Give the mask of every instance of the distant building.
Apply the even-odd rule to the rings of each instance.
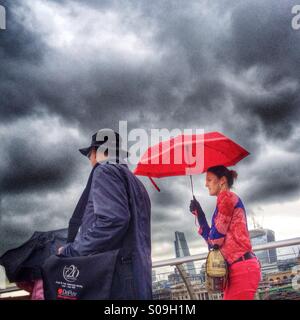
[[[201,267],[200,274],[199,272],[200,280],[203,284],[204,282],[205,284],[206,278],[206,263],[203,263]]]
[[[262,275],[264,275],[272,273],[279,272],[278,264],[277,262],[273,262],[275,263],[263,264],[261,269],[262,271]]]
[[[222,298],[222,294],[218,293],[212,294],[207,292],[206,286],[202,284],[198,281],[191,281],[191,285],[193,286],[194,292],[197,300],[221,300]],[[190,300],[190,297],[187,289],[184,283],[177,283],[179,284],[172,285],[171,288],[171,300]]]
[[[295,272],[291,270],[287,270],[287,271],[278,272],[274,273],[271,273],[265,276],[265,278],[271,286],[276,286],[284,284],[291,283],[292,279],[296,276],[296,273]]]
[[[188,246],[185,236],[183,232],[176,231],[175,234],[175,242],[174,240],[176,258],[187,257],[185,256],[190,256],[190,252]],[[184,264],[186,272],[190,274],[191,275],[196,275],[196,271],[195,266],[193,262],[189,262]]]
[[[170,273],[172,274],[168,275],[168,279],[169,283],[173,283],[171,284],[183,282],[183,280],[177,269],[175,267],[174,273]]]
[[[171,289],[169,288],[158,288],[153,291],[153,300],[171,300]]]
[[[153,283],[153,300],[171,300],[171,290],[169,282],[166,280],[163,280]]]
[[[297,258],[291,258],[282,260],[278,260],[278,269],[281,271],[286,271],[290,270],[294,267],[298,265],[299,265],[300,259],[299,257],[295,257]]]
[[[267,229],[260,228],[252,230],[249,231],[252,245],[254,245],[252,246],[264,244],[275,241],[275,235],[274,231]],[[262,264],[269,264],[276,263],[277,261],[277,255],[276,248],[260,251],[255,252],[255,253]]]

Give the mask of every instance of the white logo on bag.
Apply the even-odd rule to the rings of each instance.
[[[63,276],[66,281],[71,282],[75,282],[77,279],[79,275],[79,271],[78,268],[73,265],[69,266],[65,266],[63,270]]]

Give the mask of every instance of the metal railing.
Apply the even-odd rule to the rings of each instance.
[[[167,266],[175,266],[180,265],[184,263],[205,260],[207,256],[207,253],[203,253],[201,254],[188,256],[186,257],[163,260],[155,262],[153,262],[152,267],[155,268]],[[270,242],[266,244],[264,244],[253,246],[253,251],[261,251],[270,249],[274,248],[278,248],[287,247],[295,245],[300,245],[300,237],[296,237],[298,238],[293,238],[291,239],[278,241]]]
[[[186,287],[186,289],[190,299],[194,300],[198,299],[195,290],[195,286],[193,282],[193,277],[188,273],[184,267],[184,264],[191,262],[202,261],[206,260],[208,251],[206,253],[178,258],[164,260],[153,262],[153,268],[169,267],[172,266],[176,267],[177,271]],[[300,237],[295,238],[284,240],[271,242],[264,244],[257,245],[253,246],[253,252],[263,251],[271,249],[275,249],[300,245]]]
[[[181,278],[185,286],[190,299],[198,299],[194,289],[193,280],[189,274],[184,266],[184,264],[191,262],[196,262],[205,260],[207,256],[207,252],[201,254],[183,257],[158,261],[153,262],[152,266],[154,270],[155,269],[165,267],[174,267],[178,270],[178,274]],[[254,252],[287,247],[300,245],[300,237],[284,240],[271,242],[264,244],[256,245],[252,247]],[[9,293],[15,291],[21,291],[16,287],[12,287],[0,290],[0,298],[2,294]]]

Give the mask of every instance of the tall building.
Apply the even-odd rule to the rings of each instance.
[[[252,230],[249,231],[252,245],[254,245],[252,246],[264,244],[275,241],[275,235],[274,231],[267,229],[260,228]],[[272,249],[260,251],[255,252],[255,253],[262,264],[267,264],[276,263],[277,261],[277,255],[276,248],[275,248],[273,249]]]
[[[188,246],[185,236],[183,232],[176,231],[175,234],[175,242],[174,240],[176,258],[190,256],[190,252]],[[185,271],[191,275],[196,275],[196,273],[195,266],[193,262],[189,262],[185,264]]]

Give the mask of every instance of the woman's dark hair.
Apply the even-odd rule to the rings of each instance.
[[[210,172],[216,175],[220,180],[224,175],[227,179],[228,186],[231,188],[233,185],[234,181],[237,177],[238,175],[236,171],[232,170],[230,170],[224,166],[220,165],[221,166],[216,166],[208,168],[207,172]]]

